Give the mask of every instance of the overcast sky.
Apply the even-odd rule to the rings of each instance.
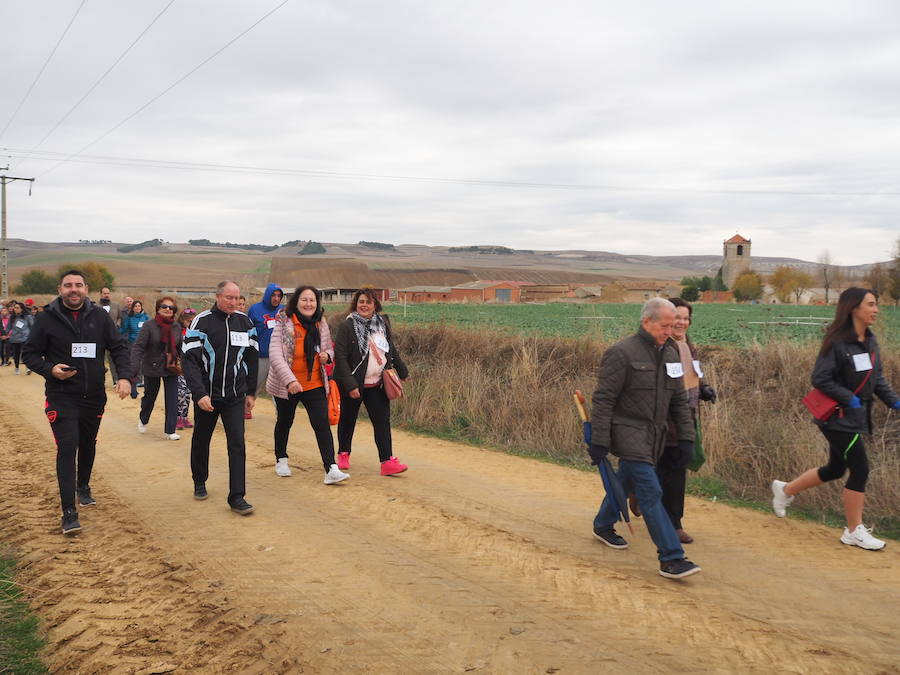
[[[24,183],[8,185],[9,236],[52,241],[90,238],[134,242],[152,238],[274,243],[295,239],[348,242],[364,240],[437,245],[497,244],[526,249],[594,249],[659,255],[720,254],[722,241],[737,232],[753,240],[753,255],[812,259],[827,249],[839,264],[856,264],[888,259],[900,232],[900,4],[893,2],[672,2],[530,1],[377,2],[291,0],[143,110],[128,118],[259,20],[283,0],[85,0],[54,0],[3,0],[0,4],[0,59],[4,63],[0,107],[0,163],[11,175],[37,178],[31,198]],[[46,136],[164,9],[154,25],[52,134]],[[15,113],[46,62],[46,69]],[[52,59],[46,60],[72,20]]]

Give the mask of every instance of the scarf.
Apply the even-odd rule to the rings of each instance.
[[[381,331],[387,334],[385,322],[378,313],[374,313],[371,319],[366,319],[356,312],[352,312],[349,318],[352,318],[358,346],[362,360],[366,358],[369,352],[369,333]]]
[[[308,371],[307,377],[311,378],[312,371],[316,364],[320,342],[320,334],[318,326],[318,322],[322,315],[322,308],[318,308],[316,312],[310,317],[306,317],[298,311],[294,314],[305,331],[304,344],[303,342],[304,354]]]
[[[172,329],[174,322],[174,317],[170,318],[165,318],[158,314],[157,314],[154,319],[160,329],[161,341],[164,346],[164,352],[175,354],[176,352],[175,337]]]

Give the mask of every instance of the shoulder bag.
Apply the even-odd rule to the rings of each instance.
[[[828,420],[840,407],[839,403],[816,388],[812,388],[802,399],[803,403],[816,420],[824,422]],[[873,351],[870,355],[872,366],[859,386],[852,392],[855,397],[866,384],[875,368],[875,352]]]

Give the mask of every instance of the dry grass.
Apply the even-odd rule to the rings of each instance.
[[[412,374],[407,397],[394,407],[395,422],[412,429],[493,446],[516,453],[545,456],[556,461],[586,466],[588,462],[572,400],[572,391],[580,388],[589,396],[596,384],[596,368],[606,344],[591,340],[546,339],[467,331],[441,325],[405,326],[397,337]],[[827,445],[800,401],[807,389],[817,346],[781,342],[754,348],[700,348],[707,376],[721,395],[716,405],[702,404],[704,444],[709,459],[699,474],[723,483],[730,496],[764,503],[770,498],[769,485],[773,477],[787,480],[804,470],[826,463]],[[871,471],[868,492],[867,521],[894,530],[900,525],[900,416],[878,403],[875,413],[876,434],[867,440]],[[802,494],[794,505],[819,515],[840,512],[840,481]],[[900,387],[900,354],[896,348],[884,349],[887,380]]]

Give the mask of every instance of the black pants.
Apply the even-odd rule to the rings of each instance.
[[[241,397],[235,399],[213,401],[214,409],[211,413],[203,410],[195,403],[194,408],[195,422],[191,447],[191,468],[194,485],[204,484],[208,478],[210,444],[216,424],[220,416],[225,430],[229,467],[229,488],[228,501],[230,505],[240,498],[245,496],[245,464],[246,458],[244,432],[244,416],[245,398]]]
[[[656,470],[662,490],[662,503],[675,529],[682,529],[681,520],[684,514],[687,468],[693,458],[693,452],[685,454],[680,452],[677,446],[665,447],[657,465]]]
[[[287,399],[273,397],[276,406],[277,416],[274,432],[275,458],[287,458],[287,445],[298,402],[303,404],[314,432],[326,473],[335,462],[333,439],[328,419],[328,406],[324,387],[317,388],[295,394],[290,394]]]
[[[849,468],[849,476],[845,485],[846,489],[864,493],[869,473],[869,467],[866,450],[861,435],[855,433],[820,429],[829,443],[829,460],[828,464],[818,469],[818,476],[824,483],[841,478]]]
[[[8,363],[10,351],[10,344],[8,340],[0,340],[0,363],[4,364]]]
[[[23,347],[25,343],[9,343],[9,349],[15,365],[15,368],[19,368],[20,364]]]
[[[357,399],[351,398],[341,391],[341,413],[338,425],[339,453],[351,453],[352,440],[360,407],[364,403],[374,430],[374,437],[380,462],[387,461],[392,455],[392,443],[390,421],[390,402],[386,395],[382,386],[368,388],[360,388],[361,397]]]
[[[141,400],[140,420],[143,424],[148,425],[160,386],[162,380],[164,391],[164,408],[165,412],[164,433],[170,434],[175,432],[178,405],[177,392],[178,385],[176,375],[161,377],[144,376],[144,394]]]
[[[95,395],[88,397],[54,394],[47,397],[45,405],[45,412],[51,425],[57,447],[56,466],[62,509],[75,508],[76,487],[88,487],[96,452],[96,440],[106,403],[106,394],[102,391]]]

